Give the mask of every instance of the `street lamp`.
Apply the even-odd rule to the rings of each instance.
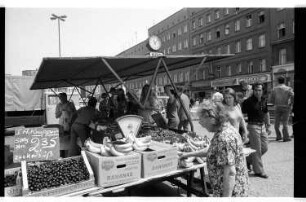
[[[66,15],[58,16],[54,14],[50,14],[53,16],[49,18],[52,20],[56,20],[57,18],[58,22],[58,26],[59,38],[59,55],[61,58],[61,47],[60,32],[60,21],[64,21],[66,20],[64,19],[68,17]]]

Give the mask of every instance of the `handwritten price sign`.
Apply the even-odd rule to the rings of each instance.
[[[15,143],[14,148],[14,154],[13,158],[14,162],[19,162],[23,160],[28,161],[52,160],[56,160],[60,157],[59,152],[60,148],[59,141],[59,132],[58,128],[44,128],[41,127],[37,128],[28,128],[18,129],[15,131],[14,142]]]

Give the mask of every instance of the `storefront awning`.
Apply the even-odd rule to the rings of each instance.
[[[116,72],[116,74],[124,80],[130,80],[147,76],[153,75],[159,61],[160,57],[162,57],[170,71],[195,65],[200,64],[205,57],[205,62],[209,62],[232,56],[232,54],[226,54],[224,55],[174,55],[154,57],[148,56],[126,57],[79,57],[43,58],[43,60],[31,88],[32,90],[39,89],[55,88],[77,86],[81,86],[96,85],[100,80],[105,84],[118,82],[118,79],[112,71]],[[158,74],[159,73],[165,72],[164,68],[159,68]]]

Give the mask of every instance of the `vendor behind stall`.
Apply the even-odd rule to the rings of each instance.
[[[77,116],[71,128],[71,135],[70,146],[68,155],[71,156],[80,155],[80,152],[79,147],[77,144],[77,138],[80,138],[82,146],[84,146],[85,139],[86,140],[89,136],[90,132],[89,123],[94,122],[98,119],[99,115],[99,111],[95,109],[97,101],[95,97],[91,97],[88,102],[87,106],[83,107],[76,111]]]

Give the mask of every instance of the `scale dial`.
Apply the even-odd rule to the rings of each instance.
[[[135,115],[124,115],[126,116],[122,116],[116,119],[116,121],[118,124],[124,137],[128,137],[131,134],[136,137],[137,137],[139,130],[142,124],[143,117]]]

